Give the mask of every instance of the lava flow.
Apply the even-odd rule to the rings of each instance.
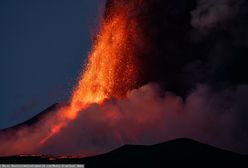
[[[138,59],[136,58],[137,46],[141,39],[137,21],[136,18],[131,18],[130,13],[132,12],[142,4],[142,1],[134,1],[132,5],[121,2],[113,1],[117,4],[111,4],[101,25],[100,26],[100,30],[94,42],[93,48],[88,57],[87,63],[77,85],[73,91],[69,105],[69,106],[60,109],[59,113],[61,113],[60,120],[52,126],[48,135],[39,142],[42,144],[47,141],[52,136],[57,133],[71,120],[75,119],[80,111],[85,108],[90,104],[95,103],[101,104],[104,100],[112,97],[117,98],[125,98],[127,91],[128,91],[138,87],[138,78],[139,74],[138,63]]]

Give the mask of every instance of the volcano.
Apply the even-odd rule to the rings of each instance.
[[[0,155],[5,156],[33,154],[85,158],[77,160],[90,164],[94,162],[106,164],[112,160],[117,163],[120,158],[124,162],[132,162],[131,155],[138,159],[133,161],[138,164],[142,158],[151,159],[148,164],[160,164],[165,155],[169,160],[187,158],[191,160],[197,159],[216,160],[220,159],[245,161],[246,156],[225,151],[220,149],[241,153],[248,153],[248,124],[247,102],[248,98],[247,60],[248,46],[248,9],[248,2],[244,0],[190,0],[186,1],[182,0],[107,0],[105,12],[99,27],[99,32],[95,35],[91,51],[67,102],[52,106],[37,116],[19,125],[0,131]],[[201,144],[187,139],[182,139],[154,146],[138,146],[156,144],[181,137],[185,137],[205,143]],[[6,157],[2,159],[16,159],[22,161],[23,157]],[[113,150],[126,144],[132,144],[136,146],[125,146],[114,151]],[[46,158],[37,158],[49,163]],[[210,147],[215,146],[221,149]],[[96,156],[104,153],[108,154]],[[91,158],[84,157],[95,156]]]
[[[0,131],[0,135],[2,135],[6,132],[14,132],[19,130],[25,127],[35,127],[35,125],[38,125],[40,121],[46,117],[48,115],[49,115],[55,111],[56,111],[56,110],[59,106],[59,104],[54,104],[52,105],[44,110],[44,111],[41,112],[35,116],[29,119],[28,120],[14,126],[7,128],[1,129]]]

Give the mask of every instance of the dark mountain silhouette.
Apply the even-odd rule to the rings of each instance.
[[[121,167],[146,167],[157,168],[169,166],[172,164],[175,165],[185,165],[183,166],[192,165],[198,166],[207,165],[211,165],[216,166],[217,164],[226,165],[232,165],[236,167],[243,166],[247,166],[248,160],[248,155],[242,155],[220,149],[204,144],[198,142],[190,139],[183,138],[155,145],[148,146],[136,145],[126,145],[108,153],[96,156],[84,158],[55,158],[47,156],[24,156],[0,157],[0,163],[9,164],[31,164],[38,163],[42,164],[46,163],[53,164],[85,164],[85,167],[108,167],[112,168]]]
[[[54,104],[50,106],[38,114],[31,118],[23,122],[13,126],[0,130],[0,138],[2,134],[3,135],[6,135],[7,132],[11,132],[11,133],[19,130],[24,127],[28,126],[31,127],[31,126],[33,127],[37,125],[41,119],[48,115],[49,114],[50,114],[56,111],[60,106],[59,104]],[[4,133],[6,134],[3,134]]]

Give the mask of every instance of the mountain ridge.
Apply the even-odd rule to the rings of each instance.
[[[201,162],[212,165],[217,163],[222,165],[231,164],[236,164],[236,166],[240,164],[244,165],[248,165],[248,155],[244,155],[217,148],[215,147],[186,138],[181,138],[179,139],[173,140],[153,145],[125,145],[107,153],[99,155],[88,157],[83,158],[71,157],[61,157],[53,158],[55,157],[41,155],[31,156],[26,155],[22,156],[18,156],[0,157],[0,163],[3,164],[57,164],[85,164],[86,167],[99,167],[103,166],[112,167],[153,167],[155,168],[160,167],[164,167],[172,163],[177,164],[185,163],[186,165],[190,165],[194,163]]]

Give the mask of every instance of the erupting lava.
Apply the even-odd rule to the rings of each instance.
[[[85,106],[85,104],[94,103],[101,103],[104,99],[112,97],[116,97],[120,98],[124,96],[128,90],[132,89],[137,85],[136,81],[137,77],[137,61],[135,58],[135,42],[137,38],[138,30],[138,26],[135,20],[129,19],[128,20],[129,10],[126,6],[122,6],[117,9],[106,18],[101,27],[101,30],[97,37],[94,47],[88,58],[88,62],[82,75],[77,86],[73,92],[71,101],[72,111],[75,112]]]
[[[94,46],[88,57],[87,63],[77,85],[73,91],[70,102],[68,107],[60,108],[61,116],[61,121],[60,121],[51,127],[50,134],[41,141],[42,144],[53,135],[60,131],[61,128],[65,126],[67,122],[76,118],[79,111],[85,108],[89,104],[102,102],[106,99],[113,97],[118,98],[122,98],[126,96],[127,91],[138,87],[138,79],[139,73],[138,64],[139,64],[136,54],[138,46],[142,45],[137,20],[130,15],[137,8],[141,5],[142,1],[134,1],[132,5],[123,1],[115,2],[109,6],[103,22],[100,26],[100,31],[94,42]]]

